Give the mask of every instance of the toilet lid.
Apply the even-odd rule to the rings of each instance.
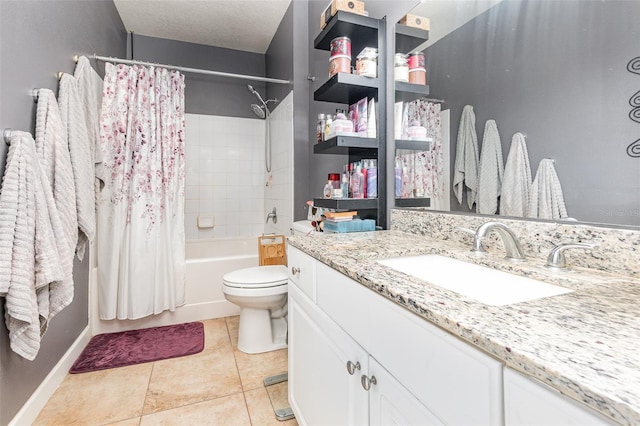
[[[234,287],[250,287],[254,288],[271,287],[286,284],[288,276],[286,266],[282,265],[271,265],[265,266],[252,267],[238,270],[228,273],[223,276],[223,281],[227,286]]]

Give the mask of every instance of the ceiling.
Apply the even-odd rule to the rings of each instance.
[[[264,54],[265,53],[289,5],[291,0],[113,0],[127,31],[142,35]],[[441,38],[501,1],[502,0],[422,0],[411,13],[430,18],[431,22],[429,41],[420,47],[421,51]]]
[[[263,54],[265,53],[289,5],[291,0],[113,0],[127,31],[142,35],[214,46]]]

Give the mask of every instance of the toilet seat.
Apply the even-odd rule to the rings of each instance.
[[[235,288],[244,288],[251,289],[268,288],[282,286],[286,286],[288,277],[287,272],[287,268],[283,265],[271,265],[265,266],[252,267],[238,270],[228,273],[223,276],[223,282],[225,286]]]

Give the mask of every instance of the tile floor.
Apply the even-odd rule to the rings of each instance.
[[[287,371],[287,353],[286,349],[261,354],[249,355],[237,350],[237,334],[239,318],[235,316],[204,321],[205,333],[205,347],[202,352],[189,356],[125,367],[82,374],[69,374],[39,414],[34,425],[116,425],[120,426],[149,425],[260,425],[297,426],[295,418],[281,423],[275,417],[269,395],[263,384],[264,378]]]

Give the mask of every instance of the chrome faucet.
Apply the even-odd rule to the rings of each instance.
[[[567,269],[566,262],[564,252],[569,249],[577,248],[584,249],[592,249],[598,246],[594,244],[582,243],[564,243],[556,246],[552,249],[547,259],[545,266],[552,269]]]
[[[273,208],[272,212],[268,213],[266,219],[266,223],[268,223],[269,219],[272,219],[274,224],[278,223],[277,222],[277,214],[276,207],[273,207]]]
[[[513,261],[525,261],[526,259],[522,248],[517,237],[511,229],[506,225],[499,222],[492,221],[482,224],[476,231],[473,238],[473,244],[472,251],[476,253],[482,253],[485,251],[482,246],[482,239],[494,229],[502,239],[506,252],[506,258]]]

